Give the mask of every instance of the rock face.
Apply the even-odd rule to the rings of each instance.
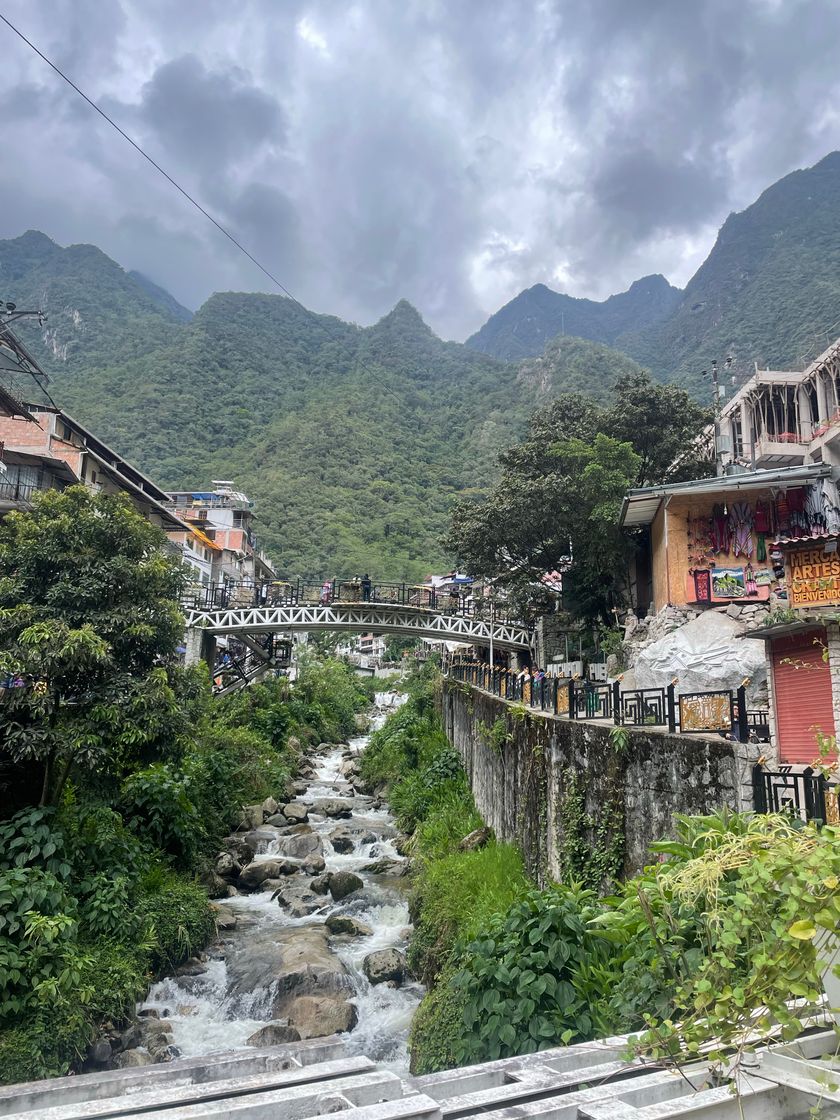
[[[301,927],[262,934],[252,938],[227,956],[228,998],[234,1001],[239,997],[248,997],[260,992],[269,993],[271,1018],[288,1017],[290,1022],[300,1030],[302,1037],[314,1037],[303,1031],[289,1011],[294,1001],[303,996],[329,997],[333,1002],[344,1003],[352,988],[351,980],[344,965],[328,946],[326,930],[317,927]],[[306,1020],[307,1031],[312,1029],[312,1020]],[[325,1028],[323,1034],[332,1033]]]
[[[334,900],[339,901],[348,895],[359,889],[363,886],[363,882],[360,877],[351,872],[345,871],[341,871],[333,874],[330,880],[328,889]]]
[[[393,949],[385,949],[367,955],[363,962],[363,971],[372,984],[377,984],[392,981],[398,985],[403,982],[405,975],[405,960],[402,954]]]
[[[766,693],[766,668],[763,642],[743,639],[746,627],[742,622],[717,611],[710,610],[699,614],[688,623],[639,649],[634,658],[633,677],[637,688],[665,688],[674,677],[679,677],[680,692],[688,692],[721,689],[737,689],[746,676],[751,682],[747,690],[751,704]]]
[[[356,1006],[347,1001],[327,996],[302,996],[294,999],[288,1007],[288,1016],[290,1024],[298,1030],[302,1039],[319,1037],[351,1031],[359,1018]]]
[[[257,1047],[267,1047],[301,1040],[301,1036],[298,1030],[284,1021],[269,1023],[252,1034],[246,1041],[246,1045]]]

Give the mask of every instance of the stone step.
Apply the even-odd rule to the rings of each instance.
[[[308,1068],[306,1083],[277,1084],[283,1075],[275,1075],[274,1085],[269,1088],[267,1078],[243,1078],[236,1083],[236,1095],[219,1096],[213,1083],[191,1087],[189,1104],[184,1102],[175,1091],[171,1095],[144,1093],[123,1095],[105,1102],[78,1102],[72,1105],[61,1104],[38,1113],[38,1120],[101,1120],[105,1116],[120,1120],[157,1117],[163,1120],[266,1120],[307,1120],[339,1109],[345,1112],[403,1098],[403,1084],[399,1077],[387,1071],[377,1071],[371,1062],[362,1058],[363,1071],[350,1076],[335,1076],[335,1068],[322,1078],[323,1067],[316,1065]],[[9,1120],[31,1120],[31,1113],[10,1114]],[[415,1097],[410,1097],[411,1107],[401,1115],[416,1115]],[[437,1105],[430,1101],[433,1112],[437,1110]],[[102,1113],[100,1105],[105,1105],[108,1110]]]
[[[120,1092],[105,1099],[57,1103],[52,1107],[39,1109],[38,1120],[108,1120],[201,1103],[229,1100],[248,1095],[315,1084],[319,1092],[330,1092],[329,1085],[333,1080],[375,1072],[375,1064],[365,1057],[354,1057],[264,1073],[247,1075],[240,1072],[234,1077],[189,1084],[152,1084],[128,1093]],[[18,1113],[19,1118],[28,1114]]]
[[[202,1084],[233,1077],[245,1077],[271,1071],[303,1067],[342,1058],[346,1053],[344,1044],[336,1035],[287,1045],[226,1052],[211,1056],[178,1059],[170,1063],[0,1086],[0,1118],[21,1113],[38,1113],[57,1104],[100,1100],[157,1086]]]

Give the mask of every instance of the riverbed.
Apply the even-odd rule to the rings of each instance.
[[[308,821],[297,828],[296,835],[317,836],[327,872],[353,871],[362,881],[362,888],[335,902],[329,893],[313,897],[298,873],[289,877],[290,887],[319,907],[315,912],[296,917],[271,888],[218,899],[220,916],[235,916],[236,925],[207,950],[200,968],[156,982],[142,1007],[167,1020],[175,1049],[186,1058],[247,1047],[247,1040],[269,1021],[275,1021],[277,985],[269,976],[244,994],[236,978],[250,963],[259,967],[264,946],[302,929],[317,930],[321,939],[330,915],[348,915],[372,931],[361,936],[327,936],[328,951],[344,965],[348,1001],[356,1007],[357,1024],[342,1036],[349,1054],[363,1054],[403,1074],[408,1070],[407,1040],[411,1019],[423,994],[423,987],[407,978],[401,984],[371,983],[361,968],[366,956],[383,948],[404,952],[411,932],[404,858],[396,848],[397,829],[387,806],[357,792],[341,771],[347,760],[347,747],[335,746],[318,755],[310,782],[294,800],[308,809]],[[277,860],[290,829],[262,828],[251,835],[259,836],[253,862]],[[370,731],[380,726],[393,706],[393,696],[378,695]],[[338,820],[318,810],[337,798],[351,806],[350,816]],[[350,740],[349,751],[357,757],[369,742],[369,733]],[[352,850],[335,851],[331,837],[351,835]],[[368,868],[378,863],[386,866],[385,874]]]

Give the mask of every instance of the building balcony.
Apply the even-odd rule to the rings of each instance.
[[[811,441],[810,435],[806,436],[791,432],[767,434],[760,437],[755,441],[755,465],[762,468],[796,466],[804,463]]]

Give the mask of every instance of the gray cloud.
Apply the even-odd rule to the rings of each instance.
[[[834,56],[840,30],[840,7],[831,0],[699,0],[695,3],[549,0],[423,0],[287,1],[115,0],[47,0],[38,6],[10,0],[6,13],[119,121],[308,305],[367,324],[403,297],[410,299],[445,337],[462,337],[522,288],[538,282],[599,299],[656,270],[683,284],[705,256],[727,212],[747,206],[771,181],[840,147],[839,79]],[[92,241],[129,268],[139,268],[194,307],[215,289],[268,289],[268,283],[9,32],[1,31],[5,48],[0,103],[7,157],[0,165],[0,236],[14,236],[33,225],[61,241]]]

